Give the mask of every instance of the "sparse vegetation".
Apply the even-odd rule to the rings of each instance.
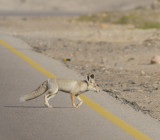
[[[160,27],[160,10],[153,10],[143,9],[137,8],[139,9],[136,9],[124,12],[120,11],[112,12],[102,12],[97,14],[91,15],[87,15],[79,17],[78,21],[86,21],[99,22],[113,24],[120,24],[125,25],[129,24],[134,26],[135,28],[146,29],[151,29],[155,28],[159,29]]]
[[[151,22],[147,21],[149,22],[145,22],[141,25],[137,26],[138,28],[145,29],[151,29],[155,28],[160,29],[160,22]]]

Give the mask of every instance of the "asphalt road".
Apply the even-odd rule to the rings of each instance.
[[[0,102],[0,140],[49,140],[53,139],[54,140],[99,140],[134,140],[135,138],[130,135],[116,125],[112,123],[108,120],[103,117],[88,106],[84,104],[78,109],[73,108],[71,105],[70,95],[61,92],[50,102],[55,108],[45,108],[44,105],[43,96],[31,101],[20,103],[18,98],[22,95],[30,92],[47,79],[44,75],[39,72],[19,57],[4,47],[0,44],[0,95],[1,95]],[[119,118],[154,140],[160,140],[160,134],[159,132],[160,128],[160,124],[148,116],[134,110],[128,106],[121,104],[117,101],[108,95],[102,92],[100,94],[89,92],[85,94],[91,99]],[[80,75],[75,72],[68,69],[61,63],[55,60],[49,58],[37,53],[31,51],[30,47],[22,41],[11,36],[6,35],[0,33],[0,38],[7,43],[21,52],[26,55],[37,63],[42,67],[57,76],[78,79],[83,79]]]

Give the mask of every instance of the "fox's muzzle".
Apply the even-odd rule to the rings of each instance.
[[[96,87],[96,92],[100,92],[100,91],[99,87]]]

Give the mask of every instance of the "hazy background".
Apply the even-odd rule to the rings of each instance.
[[[147,5],[153,1],[154,0],[0,0],[0,10],[1,12],[6,11],[49,11],[58,12],[56,11],[65,12],[73,12],[88,13],[92,13],[100,11],[117,10],[126,10],[137,7]]]

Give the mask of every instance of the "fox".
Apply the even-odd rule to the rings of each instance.
[[[86,80],[80,81],[71,79],[57,78],[51,78],[45,81],[35,90],[28,94],[21,96],[20,99],[21,102],[28,101],[36,98],[44,94],[44,105],[49,108],[53,108],[52,107],[49,103],[49,100],[54,97],[58,94],[58,91],[67,92],[65,93],[70,93],[72,104],[73,107],[78,108],[83,104],[83,102],[79,96],[81,94],[88,91],[93,91],[100,92],[100,90],[98,86],[95,81],[95,77],[94,74],[89,74],[86,76]],[[80,102],[76,105],[74,100],[74,97]]]

